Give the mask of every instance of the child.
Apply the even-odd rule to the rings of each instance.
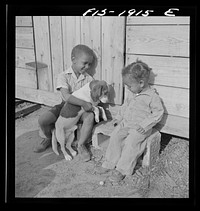
[[[109,177],[110,181],[118,182],[123,179],[126,175],[130,175],[132,174],[138,158],[143,152],[146,145],[145,138],[151,134],[152,128],[155,125],[160,121],[163,115],[164,111],[161,101],[158,95],[154,89],[150,88],[148,81],[149,81],[150,69],[147,64],[137,60],[137,61],[129,65],[122,70],[122,74],[123,82],[127,87],[130,92],[129,97],[127,97],[125,102],[122,106],[115,120],[113,120],[113,124],[118,124],[114,130],[111,134],[109,144],[107,148],[105,156],[105,160],[101,167],[97,167],[96,170],[97,173],[102,174],[114,169],[111,176]]]
[[[56,89],[60,91],[62,99],[62,104],[56,105],[51,109],[40,116],[38,121],[41,129],[46,138],[42,141],[38,147],[36,147],[35,152],[42,152],[48,148],[51,144],[51,139],[52,135],[51,132],[60,113],[61,109],[66,101],[72,104],[82,106],[85,111],[81,117],[81,121],[84,122],[80,131],[80,139],[78,145],[78,152],[82,157],[84,161],[90,160],[90,155],[85,146],[85,143],[91,134],[94,122],[94,114],[91,112],[92,106],[91,104],[85,101],[79,99],[70,94],[82,87],[87,83],[95,79],[86,72],[90,68],[94,61],[94,52],[88,47],[84,45],[77,45],[72,49],[71,56],[72,65],[66,71],[62,72],[58,75],[57,81],[57,85]]]

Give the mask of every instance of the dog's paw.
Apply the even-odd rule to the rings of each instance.
[[[72,159],[72,157],[70,155],[66,155],[64,156],[67,161],[73,160]]]
[[[99,118],[95,117],[95,120],[98,124],[99,122]]]
[[[76,153],[78,152],[74,151],[70,153],[72,154],[72,156],[74,157],[78,154]]]
[[[108,120],[106,116],[103,116],[103,120],[106,121]]]

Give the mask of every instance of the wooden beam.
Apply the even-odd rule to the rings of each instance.
[[[15,118],[18,118],[23,117],[40,108],[42,106],[38,104],[33,104],[26,106],[26,107],[19,110],[15,113]]]
[[[42,90],[34,89],[17,85],[16,86],[16,92],[15,97],[21,99],[42,104],[49,106],[53,106],[62,102],[61,99],[60,94],[58,92],[56,93]]]

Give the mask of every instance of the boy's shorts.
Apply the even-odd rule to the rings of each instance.
[[[62,103],[59,104],[54,106],[54,107],[49,110],[49,111],[55,115],[56,117],[57,118],[58,118],[61,110],[65,103],[63,100]]]

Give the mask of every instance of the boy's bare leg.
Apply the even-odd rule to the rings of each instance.
[[[90,159],[90,154],[85,146],[86,143],[88,139],[92,134],[92,132],[94,124],[94,114],[91,112],[84,112],[82,116],[81,117],[82,122],[83,122],[80,132],[80,139],[78,141],[78,152],[81,156],[84,162],[85,161],[89,161]]]
[[[38,120],[39,126],[43,133],[46,138],[43,139],[41,143],[40,143],[35,147],[34,152],[42,152],[46,150],[50,145],[51,147],[51,140],[52,134],[51,132],[54,127],[55,121],[56,123],[57,118],[52,112],[48,111],[46,111],[40,116]]]

